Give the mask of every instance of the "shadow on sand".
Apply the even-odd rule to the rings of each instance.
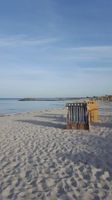
[[[43,121],[33,120],[17,120],[20,122],[33,124],[39,126],[49,127],[54,128],[59,128],[64,129],[66,126],[66,124],[59,123],[55,123],[47,121]]]
[[[106,123],[93,123],[92,125],[95,127],[101,127],[112,128],[112,122],[108,122]]]
[[[37,119],[38,120],[17,120],[20,122],[34,124],[34,125],[47,127],[58,128],[65,129],[66,127],[66,118],[62,115],[45,115],[43,116],[34,116],[37,117],[42,118],[42,121]],[[43,120],[47,118],[49,121]],[[52,119],[52,121],[49,120]]]

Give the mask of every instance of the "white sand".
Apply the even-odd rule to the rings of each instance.
[[[108,122],[104,123],[104,117],[102,123],[90,126],[90,131],[78,130],[65,130],[66,118],[66,110],[62,109],[54,109],[52,110],[47,110],[38,112],[26,113],[0,117],[0,200],[66,200],[70,200],[74,199],[79,200],[112,200],[112,122]]]

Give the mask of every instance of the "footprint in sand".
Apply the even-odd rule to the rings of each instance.
[[[27,170],[25,176],[29,182],[30,181],[32,180],[32,171],[30,170],[28,172]]]

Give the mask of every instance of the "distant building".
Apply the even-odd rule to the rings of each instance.
[[[106,96],[102,96],[98,97],[99,100],[106,101],[112,101],[112,95],[104,95]]]
[[[112,101],[112,95],[108,95],[108,101]]]

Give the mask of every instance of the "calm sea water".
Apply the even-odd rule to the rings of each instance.
[[[5,114],[9,114],[25,112],[35,111],[47,109],[54,108],[64,108],[66,103],[65,101],[18,101],[20,100],[15,98],[11,99],[5,98],[7,99],[0,98],[0,115]],[[112,115],[112,102],[100,102],[99,104],[98,102],[100,114],[104,114],[105,115],[107,113]]]
[[[65,106],[65,102],[63,101],[18,101],[18,99],[8,99],[8,98],[6,99],[0,98],[0,115],[3,114],[9,114],[18,113],[25,112],[34,111],[47,109],[54,108],[63,108]]]

